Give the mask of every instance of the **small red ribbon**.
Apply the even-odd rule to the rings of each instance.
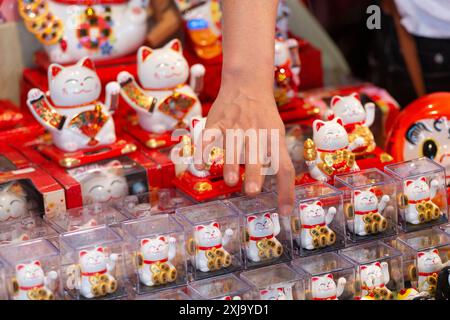
[[[313,229],[319,226],[320,227],[322,227],[326,225],[325,223],[320,223],[322,224],[308,225],[302,225],[302,228],[309,229]]]
[[[164,263],[168,261],[168,258],[164,258],[166,259],[158,260],[144,260],[143,263],[146,264],[154,264],[160,262],[160,263]]]
[[[29,286],[30,287],[24,286],[19,286],[19,289],[25,291],[33,290],[34,289],[43,288],[44,286],[44,284],[39,284],[41,285]]]
[[[105,274],[107,271],[107,269],[102,270],[97,272],[84,272],[80,274],[83,276],[92,276]]]
[[[197,248],[200,250],[205,251],[210,250],[214,248],[219,249],[223,247],[221,246],[223,245],[219,244],[215,246],[205,247],[207,246],[198,246]]]
[[[429,196],[428,198],[426,198],[419,200],[409,200],[408,203],[411,204],[415,204],[420,203],[426,201],[424,202],[430,201],[430,200]]]
[[[258,241],[266,239],[272,239],[273,237],[273,235],[269,235],[269,236],[258,237],[250,236],[249,240],[250,239],[252,241]]]

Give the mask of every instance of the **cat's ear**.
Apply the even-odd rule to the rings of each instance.
[[[269,292],[267,290],[263,290],[261,291],[260,292],[261,295],[265,295]]]
[[[264,213],[264,217],[268,219],[271,219],[271,214],[270,213],[266,213],[265,215]]]
[[[331,106],[334,107],[338,102],[342,101],[342,97],[337,95],[338,96],[333,96],[332,100],[331,101]]]
[[[145,238],[146,239],[142,239],[141,242],[141,246],[143,246],[147,243],[151,241],[150,240]]]
[[[359,101],[361,100],[360,97],[360,95],[359,94],[355,92],[356,93],[351,94],[351,96]]]
[[[166,237],[162,236],[160,236],[159,235],[158,240],[165,242],[167,242]]]
[[[367,266],[363,265],[364,266],[360,266],[360,269],[361,271],[367,269]]]
[[[220,224],[218,222],[214,222],[213,224],[212,222],[212,226],[215,228],[219,229],[220,228]]]
[[[138,53],[138,60],[141,60],[139,61],[144,62],[153,52],[154,51],[150,48],[145,46],[143,46],[139,48]]]
[[[182,52],[182,45],[180,41],[181,40],[175,39],[172,40],[165,46],[181,54]]]
[[[50,79],[54,79],[64,68],[64,67],[58,64],[51,64],[48,69],[48,78]]]
[[[341,118],[337,117],[332,120],[333,121],[342,126],[343,126],[343,122]]]
[[[313,123],[313,127],[316,132],[318,132],[321,127],[325,125],[325,122],[320,120],[315,120]]]
[[[373,187],[369,189],[369,193],[370,192],[375,194],[375,189]]]
[[[251,216],[247,217],[247,222],[249,223],[256,219],[256,216]]]
[[[277,288],[278,291],[282,293],[284,293],[284,289],[282,288]]]
[[[87,254],[88,252],[85,250],[83,250],[79,252],[79,257],[81,257]]]
[[[381,263],[380,262],[376,262],[374,265],[377,267],[381,268]]]
[[[405,184],[407,185],[405,186],[408,186],[412,184],[414,182],[411,180],[406,180]]]
[[[317,201],[316,200],[315,205],[322,207],[323,205],[321,201]]]
[[[88,57],[84,57],[86,58],[83,58],[77,63],[81,66],[89,69],[95,72],[95,67],[94,62]]]
[[[18,271],[24,268],[26,266],[24,264],[20,264],[16,266],[16,271]]]
[[[21,197],[27,196],[26,195],[26,193],[24,189],[20,183],[16,182],[13,182],[10,184],[6,186],[5,191],[13,193],[18,196]]]
[[[311,278],[312,282],[318,281],[319,279],[319,277],[313,277]]]
[[[355,196],[357,196],[361,194],[361,191],[357,190],[355,190],[354,193]]]
[[[41,266],[41,262],[38,260],[36,260],[32,263],[35,265],[40,267]]]
[[[118,160],[114,160],[105,165],[108,169],[108,173],[109,172],[117,176],[122,176],[123,174],[123,168],[122,163]]]
[[[419,252],[417,255],[419,258],[424,256],[426,254],[423,252]]]
[[[301,210],[305,210],[308,206],[307,204],[301,204],[300,207]]]
[[[191,128],[193,129],[198,125],[201,123],[201,118],[197,117],[193,117],[191,120]]]
[[[200,231],[205,228],[203,225],[198,225],[200,226],[196,226],[196,231]]]
[[[438,249],[434,249],[432,252],[438,255],[439,255],[439,253]]]
[[[334,278],[333,274],[329,274],[326,276],[330,279],[334,280]]]
[[[100,246],[96,248],[96,251],[99,252],[103,253],[104,252],[104,248]]]
[[[420,180],[424,182],[428,182],[427,181],[425,177],[421,177]]]

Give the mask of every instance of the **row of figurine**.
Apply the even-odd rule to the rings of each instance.
[[[235,230],[227,229],[221,243],[217,236],[220,232],[218,223],[196,227],[192,238],[188,238],[174,218],[168,215],[158,215],[150,218],[125,222],[119,227],[100,226],[61,234],[58,239],[40,239],[0,247],[0,295],[2,299],[30,300],[79,299],[168,299],[167,295],[175,293],[181,294],[180,289],[188,285],[193,298],[231,300],[251,299],[270,300],[300,300],[304,299],[323,300],[351,299],[376,300],[450,299],[450,235],[437,228],[428,229],[380,241],[373,241],[334,252],[329,252],[287,261],[273,261],[269,264],[242,269],[238,258],[239,250],[233,253],[226,248],[230,236]],[[265,259],[264,245],[271,246],[268,241],[260,243],[260,249],[250,235],[244,254],[255,260]],[[277,254],[275,240],[272,254]],[[202,270],[193,274],[193,268]]]

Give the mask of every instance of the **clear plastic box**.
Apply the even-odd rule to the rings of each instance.
[[[230,208],[220,201],[213,201],[188,207],[176,209],[176,214],[178,221],[183,225],[187,243],[188,267],[189,281],[199,280],[205,278],[237,271],[242,269],[242,262],[240,236],[240,228],[237,214]]]
[[[31,216],[9,224],[0,224],[0,245],[15,244],[31,240],[39,239],[43,238],[48,239],[52,241],[57,242],[58,234],[54,229],[41,218],[37,216]]]
[[[158,293],[143,295],[138,295],[133,299],[136,300],[195,300],[194,298],[190,296],[186,293],[187,289],[186,287],[182,288],[175,288],[157,292]]]
[[[392,300],[397,292],[404,288],[402,268],[402,256],[401,252],[390,246],[380,241],[376,241],[348,248],[341,250],[339,254],[347,259],[354,264],[356,273],[356,283],[355,287],[356,293],[362,299],[371,299]]]
[[[202,280],[190,283],[188,287],[189,292],[194,296],[201,300],[252,300],[252,289],[249,284],[240,279],[233,274],[230,274]]]
[[[253,296],[255,300],[304,300],[305,297],[304,292],[305,285],[304,280],[305,275],[294,270],[286,264],[278,264],[248,271],[242,272],[240,278],[250,284],[253,288]]]
[[[305,258],[299,258],[291,262],[291,266],[296,270],[300,270],[306,274],[306,285],[305,298],[309,300],[352,300],[355,296],[355,288],[356,276],[354,266],[348,261],[334,252],[329,252]]]
[[[187,281],[186,270],[185,234],[181,226],[173,217],[166,214],[162,214],[143,219],[124,222],[122,226],[123,235],[126,241],[125,250],[125,264],[127,271],[128,277],[133,285],[137,294],[147,294],[162,290],[179,286],[185,285]]]
[[[398,180],[397,199],[399,210],[398,220],[400,225],[405,232],[415,231],[435,225],[442,224],[448,222],[446,178],[445,169],[435,162],[427,158],[421,158],[404,162],[389,165],[385,167],[385,172],[391,175]]]
[[[370,169],[348,174],[339,175],[335,177],[335,187],[344,192],[344,216],[346,220],[347,239],[353,242],[360,242],[367,241],[394,236],[397,232],[397,203],[396,199],[397,193],[397,182],[393,177],[389,176],[377,169]]]
[[[301,257],[324,252],[341,249],[345,246],[345,230],[343,212],[343,193],[329,184],[321,182],[316,182],[296,187],[295,191],[296,197],[296,204],[293,217],[291,219],[291,227],[293,232],[295,252]]]
[[[450,235],[450,224],[447,224],[439,226],[439,229],[445,232]]]
[[[47,300],[62,299],[63,293],[61,289],[60,258],[58,249],[49,241],[45,239],[39,239],[37,240],[4,246],[0,247],[0,255],[4,264],[6,286],[10,300]]]
[[[5,278],[4,271],[5,273],[5,269],[4,264],[1,258],[0,259],[0,300],[8,300],[8,296]]]
[[[162,213],[173,213],[176,209],[193,205],[194,202],[175,189],[171,188],[160,189],[147,193],[136,195],[132,195],[125,197],[119,201],[117,201],[114,205],[118,210],[132,219],[139,218],[145,218],[151,215]]]
[[[97,227],[66,233],[60,235],[61,269],[64,287],[70,296],[75,299],[118,299],[126,296],[126,290],[125,286],[126,274],[123,265],[123,250],[124,242],[121,236],[108,226]]]
[[[427,292],[433,295],[436,289],[437,279],[437,275],[446,265],[450,266],[450,236],[441,230],[435,229],[427,229],[411,233],[407,233],[399,236],[395,242],[396,247],[403,253],[403,262],[404,266],[403,270],[406,287],[413,287],[417,288],[419,292]]]
[[[51,217],[44,217],[47,223],[51,225],[56,230],[61,233],[90,228],[103,225],[116,226],[128,219],[127,217],[108,204],[104,203],[95,203],[82,207],[69,209],[60,212],[56,215]]]
[[[278,214],[277,196],[273,193],[261,193],[255,197],[240,197],[224,201],[238,213],[241,222],[242,234],[242,242],[246,269],[256,267],[278,263],[287,262],[291,260],[293,251],[292,246],[292,235],[290,225],[290,217],[283,217]]]

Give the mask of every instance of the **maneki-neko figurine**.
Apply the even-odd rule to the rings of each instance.
[[[123,140],[116,140],[115,126],[112,116],[118,104],[120,86],[113,81],[106,86],[106,93],[105,104],[98,100],[101,92],[101,83],[91,59],[83,58],[78,63],[66,67],[56,64],[49,65],[48,78],[51,103],[40,89],[31,89],[28,94],[27,104],[37,121],[49,131],[52,137],[53,145],[44,145],[38,146],[41,152],[63,167],[72,167],[128,153],[135,150],[136,146]]]
[[[337,117],[329,121],[314,120],[313,125],[313,139],[306,139],[304,146],[304,157],[309,173],[304,175],[299,182],[300,184],[316,180],[325,182],[333,180],[336,174],[345,173],[355,171],[359,171],[359,167],[355,159],[354,150],[364,145],[364,139],[359,137],[350,143],[348,135],[341,119]]]
[[[242,183],[243,169],[241,172],[239,181],[235,186],[231,187],[226,185],[223,179],[224,150],[216,146],[212,147],[204,169],[199,170],[195,167],[194,154],[196,146],[196,142],[201,140],[202,135],[202,131],[205,127],[206,122],[206,118],[198,118],[196,117],[191,119],[190,130],[190,135],[185,135],[181,138],[181,142],[174,147],[171,152],[171,158],[175,165],[176,177],[173,181],[174,185],[196,201],[204,201],[223,196],[227,196],[240,191],[242,187]]]
[[[364,142],[361,146],[353,150],[354,155],[359,161],[361,168],[366,169],[377,167],[381,170],[386,165],[392,162],[393,158],[376,145],[374,136],[370,129],[375,119],[375,104],[370,102],[363,106],[357,93],[354,93],[348,96],[334,96],[331,101],[331,109],[328,114],[328,120],[338,117],[342,120],[344,127],[348,134],[350,144],[357,139],[362,138]]]
[[[117,79],[121,87],[121,95],[131,108],[137,112],[137,123],[132,123],[127,126],[127,131],[149,148],[153,149],[170,146],[178,141],[172,141],[172,130],[179,128],[187,128],[192,118],[201,116],[202,110],[197,94],[202,88],[205,70],[203,66],[199,64],[194,65],[189,69],[188,63],[183,56],[181,42],[176,39],[159,49],[153,49],[143,46],[137,52],[139,85],[131,74],[124,72],[119,73]],[[187,82],[189,75],[190,79],[189,85]]]

